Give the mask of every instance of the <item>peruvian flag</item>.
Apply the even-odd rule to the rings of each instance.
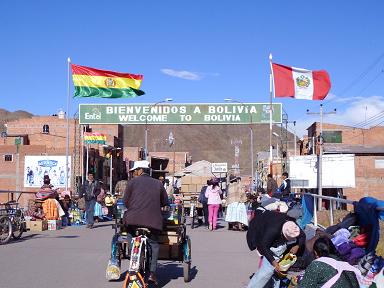
[[[290,97],[298,99],[315,100],[323,100],[327,95],[331,87],[331,84],[329,74],[324,70],[314,71],[298,68],[285,66],[280,64],[272,63],[272,68],[274,84],[275,97]]]

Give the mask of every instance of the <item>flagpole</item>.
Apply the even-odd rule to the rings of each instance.
[[[67,120],[66,126],[67,125],[66,130],[67,128],[66,135],[66,151],[65,178],[65,191],[68,191],[68,169],[69,145],[69,117],[70,97],[70,66],[71,60],[69,56],[67,59],[68,66],[67,75]]]
[[[272,56],[271,52],[269,56],[270,68],[270,105],[269,110],[270,114],[269,121],[270,126],[269,141],[269,164],[270,173],[273,174],[272,167],[273,156],[272,145],[272,115],[273,111],[272,106],[272,88],[273,84],[272,73]]]

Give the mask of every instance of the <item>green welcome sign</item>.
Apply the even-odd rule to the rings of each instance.
[[[157,105],[145,104],[79,104],[79,123],[82,124],[170,124],[251,124],[269,123],[269,103],[246,103],[242,104],[238,103],[212,104],[180,104],[162,103]],[[282,103],[272,103],[273,111],[272,119],[273,123],[281,123],[282,119]]]

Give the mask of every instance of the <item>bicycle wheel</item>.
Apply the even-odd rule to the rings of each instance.
[[[183,259],[183,270],[184,282],[186,283],[190,281],[191,280],[190,276],[191,264],[191,241],[189,237],[187,235],[186,238],[183,244],[183,254],[184,252]]]
[[[12,238],[16,240],[21,238],[22,235],[25,230],[26,230],[24,217],[21,211],[19,211],[16,213],[21,215],[19,215],[14,217],[12,223]]]
[[[1,217],[0,218],[0,244],[5,244],[10,240],[12,233],[12,225],[11,221],[8,216],[3,216]]]

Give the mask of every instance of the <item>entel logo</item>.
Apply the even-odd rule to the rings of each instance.
[[[88,120],[101,120],[101,114],[91,113],[93,114],[89,113],[85,113],[85,114],[84,118]]]

